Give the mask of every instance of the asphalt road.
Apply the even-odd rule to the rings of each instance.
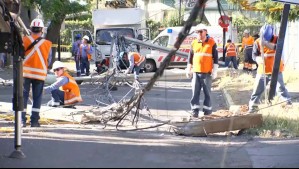
[[[22,149],[27,158],[23,159],[12,159],[7,157],[13,152],[14,148],[13,133],[0,133],[0,168],[9,167],[35,168],[40,167],[120,167],[124,168],[135,167],[145,167],[150,168],[159,167],[168,168],[172,167],[176,168],[207,167],[241,167],[299,167],[299,140],[273,140],[257,138],[249,136],[227,136],[222,133],[212,134],[206,137],[192,137],[176,136],[165,127],[162,129],[158,128],[149,130],[126,132],[117,131],[113,128],[102,129],[102,126],[96,125],[63,125],[54,125],[44,126],[38,129],[34,129],[29,127],[23,130]],[[145,97],[146,102],[151,111],[152,115],[165,119],[179,119],[190,115],[190,108],[189,101],[191,96],[190,81],[177,81],[175,82],[158,82],[152,91],[147,93]],[[85,105],[95,104],[94,96],[96,94],[91,86],[87,84],[80,85]],[[215,91],[212,92],[213,107],[214,111],[226,108],[224,97],[221,91]],[[10,102],[12,97],[12,86],[0,86],[0,101],[5,102]],[[116,100],[121,99],[131,88],[123,86],[112,92]],[[45,95],[43,99],[43,105],[50,99],[50,95]]]

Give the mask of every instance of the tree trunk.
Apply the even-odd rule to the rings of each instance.
[[[49,68],[52,68],[52,66],[56,58],[55,58],[57,50],[57,46],[60,32],[61,26],[64,19],[62,19],[60,20],[55,22],[51,22],[50,26],[48,28],[47,32],[46,39],[52,42],[53,43],[52,52],[52,60],[50,64],[49,62]]]

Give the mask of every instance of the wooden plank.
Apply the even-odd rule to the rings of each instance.
[[[234,116],[208,120],[202,121],[193,121],[185,123],[175,123],[172,125],[176,126],[175,131],[176,133],[180,135],[193,136],[206,136],[207,134],[214,133],[229,131],[245,129],[257,127],[262,125],[262,115],[260,114],[245,114],[247,115]]]

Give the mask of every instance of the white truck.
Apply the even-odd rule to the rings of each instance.
[[[157,37],[153,39],[152,43],[158,45],[165,47],[171,48],[174,44],[182,27],[168,27],[160,33]],[[145,68],[146,72],[153,72],[157,70],[167,54],[168,53],[164,53],[157,50],[151,50],[151,54],[146,54],[146,63]],[[214,38],[215,41],[217,45],[218,54],[219,58],[221,58],[223,54],[223,29],[219,26],[207,26],[209,36]],[[197,38],[197,34],[193,32],[195,27],[192,27],[191,31],[190,32],[191,34],[185,38],[179,50],[183,52],[189,53],[192,41]],[[170,63],[169,68],[186,68],[187,64],[187,58],[183,58],[178,56],[174,56],[173,58],[172,56],[172,62]],[[229,30],[226,34],[226,40],[230,37],[228,34]]]
[[[111,43],[113,36],[117,34],[120,36],[127,36],[132,38],[136,38],[141,35],[143,36],[143,40],[147,38],[149,34],[149,29],[143,28],[145,25],[145,20],[143,19],[144,13],[143,9],[137,8],[119,8],[117,9],[97,9],[93,11],[92,16],[92,21],[94,28],[94,34],[95,34],[94,38],[98,51],[100,51],[102,58],[110,57]],[[144,51],[146,50],[141,50]]]

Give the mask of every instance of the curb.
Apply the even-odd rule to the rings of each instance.
[[[227,107],[229,108],[234,105],[235,105],[231,97],[228,93],[226,89],[224,88],[221,89],[225,99]]]

